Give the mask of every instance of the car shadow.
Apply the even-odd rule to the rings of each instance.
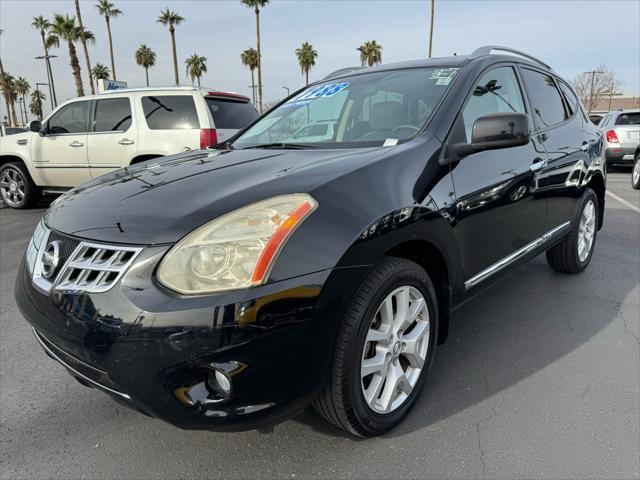
[[[630,291],[638,285],[638,274],[618,275],[615,289],[604,292],[597,290],[600,268],[615,268],[606,264],[596,250],[592,266],[580,275],[557,274],[547,266],[544,255],[539,256],[489,288],[453,312],[448,340],[445,344],[438,347],[435,360],[425,387],[413,408],[400,425],[383,436],[390,438],[404,435],[456,414],[533,375],[579,347],[601,331],[619,315],[621,306]],[[325,434],[343,436],[344,432],[330,425],[309,408],[294,420]],[[635,258],[635,272],[639,268]]]

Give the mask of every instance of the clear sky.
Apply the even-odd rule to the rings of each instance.
[[[506,45],[526,51],[544,60],[568,80],[602,63],[614,70],[623,81],[625,94],[639,96],[640,89],[640,0],[603,1],[593,0],[509,0],[497,1],[475,0],[436,0],[433,56],[470,53],[477,46],[488,44]],[[359,64],[357,46],[372,38],[383,45],[383,63],[426,57],[429,15],[429,0],[324,0],[272,0],[261,13],[264,101],[274,101],[285,95],[284,85],[294,90],[304,82],[294,52],[303,41],[309,41],[319,53],[316,66],[311,70],[310,80],[316,80],[339,68]],[[152,85],[170,85],[173,81],[169,31],[155,20],[160,10],[168,6],[187,19],[176,30],[181,84],[191,83],[185,74],[184,59],[195,52],[208,58],[208,72],[202,79],[203,85],[249,94],[250,73],[240,62],[240,52],[255,45],[255,23],[253,11],[236,0],[111,0],[125,15],[112,19],[117,75],[131,86],[144,85],[144,70],[135,64],[134,52],[142,42],[158,53],[157,65],[149,71]],[[13,75],[26,77],[31,83],[46,82],[45,64],[32,58],[43,53],[39,33],[30,26],[32,17],[41,14],[50,18],[55,13],[75,13],[74,0],[0,0],[0,53],[5,70]],[[90,49],[91,61],[109,66],[106,26],[95,7],[96,0],[81,0],[84,26],[94,32],[98,43]],[[52,52],[59,57],[52,60],[59,101],[75,95],[67,48],[64,44]],[[86,88],[86,69],[78,47]]]

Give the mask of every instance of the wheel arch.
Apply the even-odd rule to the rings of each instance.
[[[599,220],[598,229],[602,229],[604,218],[604,212],[605,198],[606,186],[604,178],[601,173],[597,172],[590,178],[586,186],[594,191],[598,200],[599,210]]]
[[[9,163],[17,163],[21,164],[24,168],[25,172],[29,175],[30,179],[37,185],[37,180],[34,176],[26,161],[20,156],[15,154],[4,154],[0,156],[0,168],[5,165]]]
[[[444,255],[437,246],[427,240],[417,239],[412,239],[398,244],[387,251],[385,255],[404,259],[412,261],[418,264],[427,272],[433,283],[435,288],[438,301],[439,318],[438,335],[438,344],[444,343],[448,335],[451,304],[451,291],[450,272]]]
[[[8,163],[18,162],[23,164],[26,168],[26,164],[23,158],[17,155],[13,154],[2,154],[4,155],[0,155],[0,167]]]

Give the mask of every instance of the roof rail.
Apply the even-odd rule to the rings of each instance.
[[[323,80],[325,80],[338,76],[342,75],[358,70],[365,68],[366,67],[360,66],[356,66],[352,67],[348,67],[337,70],[324,77]]]
[[[148,87],[130,87],[118,89],[104,91],[99,93],[99,95],[112,94],[116,94],[126,92],[149,91],[191,91],[206,90],[208,89],[195,86],[185,85],[180,85],[178,86],[170,86]]]
[[[500,46],[494,45],[489,45],[480,47],[473,51],[469,58],[473,59],[484,56],[490,55],[492,51],[496,50],[499,51],[508,52],[530,60],[543,66],[550,70],[554,70],[549,65],[537,58],[531,55],[521,51],[507,47]]]

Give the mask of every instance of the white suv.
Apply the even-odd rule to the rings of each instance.
[[[247,97],[235,93],[188,87],[168,87],[113,90],[98,95],[81,97],[63,103],[42,122],[31,122],[30,131],[0,138],[0,195],[7,205],[14,208],[25,208],[37,202],[42,191],[63,191],[118,168],[143,161],[192,149],[204,148],[226,140],[257,118],[258,114]]]

